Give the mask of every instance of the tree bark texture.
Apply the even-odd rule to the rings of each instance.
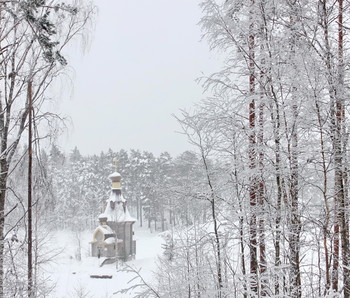
[[[27,214],[28,218],[28,250],[27,257],[28,257],[27,261],[28,269],[28,297],[31,298],[35,296],[33,285],[33,255],[32,250],[33,252],[32,233],[33,233],[32,228],[32,133],[33,135],[32,128],[32,83],[30,80],[28,83],[28,108],[29,112],[28,121],[28,206],[28,210]]]

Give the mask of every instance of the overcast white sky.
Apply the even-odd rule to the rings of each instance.
[[[164,150],[176,155],[189,148],[185,137],[176,133],[180,128],[171,114],[178,113],[179,108],[189,108],[204,96],[201,88],[194,80],[203,74],[209,74],[220,68],[216,55],[210,53],[205,41],[200,42],[201,32],[198,23],[201,17],[200,0],[94,0],[99,9],[96,26],[88,53],[83,56],[78,52],[69,54],[70,63],[75,70],[73,96],[68,100],[64,100],[61,111],[72,118],[73,123],[68,136],[62,138],[62,147],[69,151],[76,145],[83,154],[98,154],[111,148],[115,150],[131,148],[150,151],[157,155]]]

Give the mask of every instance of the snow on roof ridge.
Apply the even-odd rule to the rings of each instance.
[[[106,239],[103,241],[107,244],[112,244],[116,242],[116,239],[114,237],[110,237]]]
[[[110,226],[106,225],[102,225],[98,226],[95,230],[94,233],[98,230],[100,230],[103,234],[107,235],[105,234],[115,234],[115,233],[111,228]]]
[[[114,172],[107,177],[111,178],[115,177],[119,177],[122,175],[118,172],[116,171]]]

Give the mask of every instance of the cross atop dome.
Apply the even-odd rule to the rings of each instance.
[[[115,172],[117,172],[117,169],[119,160],[115,157],[114,159],[113,157],[113,164],[115,168]]]

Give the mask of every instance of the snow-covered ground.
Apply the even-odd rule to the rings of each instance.
[[[90,250],[89,243],[92,239],[92,232],[85,231],[78,235],[72,232],[62,231],[54,233],[54,239],[57,244],[57,248],[63,251],[55,258],[55,262],[46,266],[47,274],[51,283],[55,283],[55,287],[49,296],[50,298],[85,297],[93,298],[122,297],[133,297],[135,294],[112,294],[129,287],[134,283],[128,283],[136,274],[126,272],[123,264],[118,265],[114,264],[99,266],[103,259],[99,259],[90,257]],[[156,262],[157,256],[162,254],[162,238],[158,236],[158,233],[151,233],[147,228],[136,228],[135,233],[135,238],[137,241],[137,251],[135,260],[127,262],[128,265],[137,270],[141,269],[140,274],[147,282],[151,281],[153,277],[153,272],[156,268]],[[112,279],[101,279],[91,278],[90,275],[111,275]],[[77,254],[79,250],[78,239],[80,239],[81,247],[81,261],[78,261]]]

